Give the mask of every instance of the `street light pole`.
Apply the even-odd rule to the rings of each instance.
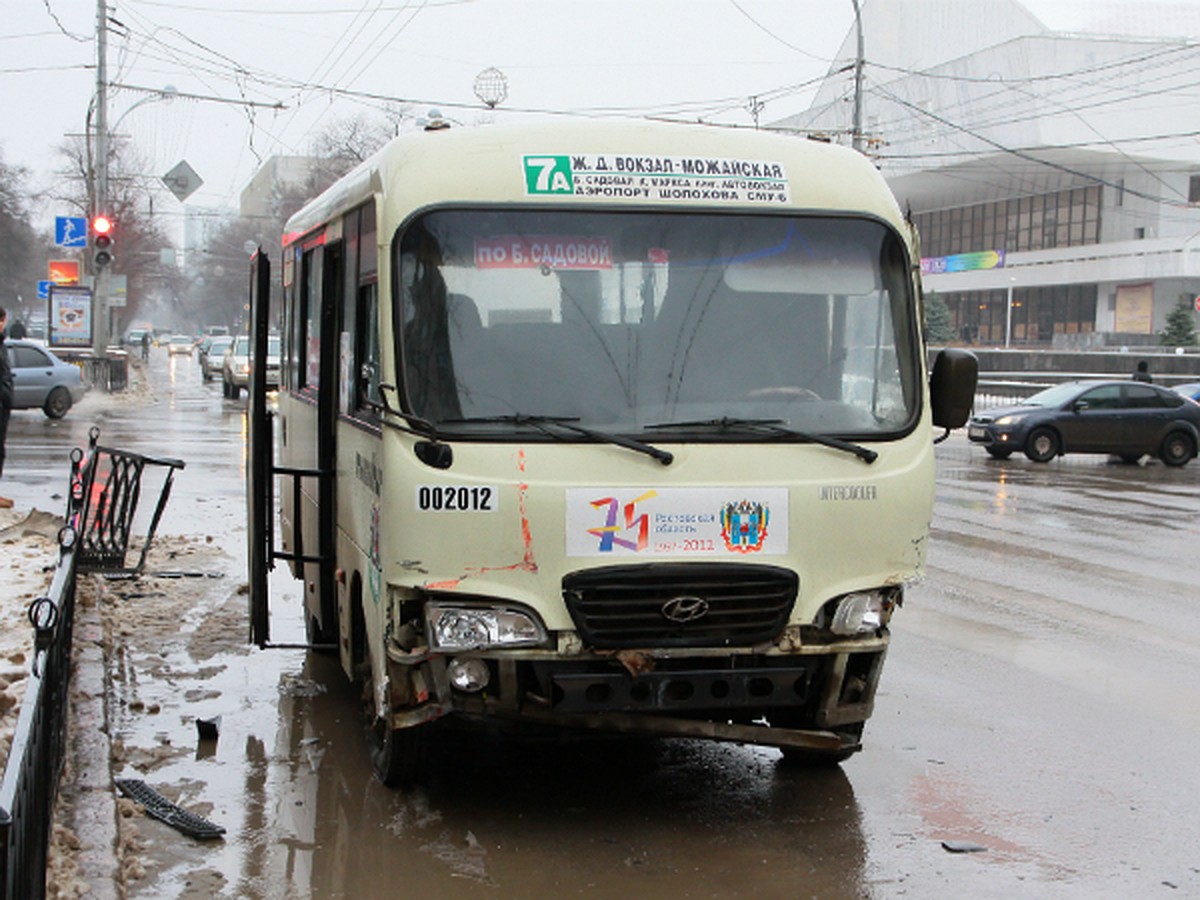
[[[97,53],[96,128],[95,142],[96,150],[96,188],[91,220],[100,215],[109,215],[108,204],[108,177],[109,139],[107,112],[107,0],[97,0]],[[109,339],[108,275],[106,266],[94,267],[93,300],[93,353],[98,358],[106,358]]]
[[[854,103],[852,133],[852,148],[862,153],[864,143],[862,125],[862,92],[864,57],[864,40],[859,0],[852,0],[855,16],[857,35],[857,50],[855,68]]]

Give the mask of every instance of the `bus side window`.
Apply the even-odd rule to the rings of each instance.
[[[354,357],[359,362],[355,380],[355,406],[359,412],[374,415],[375,408],[384,402],[379,389],[381,364],[378,319],[377,283],[373,282],[359,287],[358,297],[357,320],[359,324]]]
[[[320,364],[322,288],[324,273],[323,247],[319,246],[304,252],[300,326],[303,330],[303,338],[300,345],[300,387],[316,392],[319,388]]]

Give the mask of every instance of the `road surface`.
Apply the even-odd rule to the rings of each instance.
[[[1107,897],[1200,895],[1200,767],[1193,765],[1200,738],[1200,565],[1200,462],[1178,469],[1077,456],[1040,465],[1018,458],[995,462],[957,435],[937,448],[939,488],[926,574],[893,620],[893,642],[863,751],[836,770],[812,773],[782,767],[776,750],[678,740],[524,739],[490,736],[444,745],[428,785],[402,793],[385,789],[371,776],[359,723],[358,700],[329,659],[294,650],[262,651],[245,646],[244,401],[223,400],[219,383],[204,384],[194,362],[157,351],[148,374],[154,392],[107,404],[89,399],[60,423],[18,412],[10,427],[6,493],[29,506],[65,489],[65,454],[97,423],[107,446],[184,459],[150,568],[173,575],[102,585],[112,776],[140,778],[169,798],[228,829],[221,841],[195,841],[123,804],[122,859],[130,897],[594,896],[599,897]],[[274,639],[301,639],[297,588],[284,573],[276,573]],[[221,715],[219,741],[199,742],[195,718]]]

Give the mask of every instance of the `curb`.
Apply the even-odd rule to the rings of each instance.
[[[111,772],[111,746],[106,706],[103,632],[98,599],[87,605],[77,602],[75,610],[74,661],[66,752],[71,776],[59,783],[59,812],[78,840],[78,849],[72,854],[77,867],[76,877],[87,885],[87,897],[102,900],[117,900],[125,895],[118,887],[120,868],[118,857],[117,807]]]

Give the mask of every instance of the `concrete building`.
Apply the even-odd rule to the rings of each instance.
[[[1168,314],[1182,298],[1191,304],[1200,290],[1200,41],[1181,37],[1145,37],[1146,28],[1167,23],[1184,34],[1200,35],[1200,16],[1152,19],[1153,3],[1128,4],[1129,14],[1104,25],[1127,33],[1051,32],[1017,0],[865,0],[862,6],[863,78],[856,79],[857,33],[852,28],[809,111],[771,126],[861,146],[877,163],[921,231],[925,288],[947,301],[958,334],[991,345],[1081,347],[1155,342]]]

